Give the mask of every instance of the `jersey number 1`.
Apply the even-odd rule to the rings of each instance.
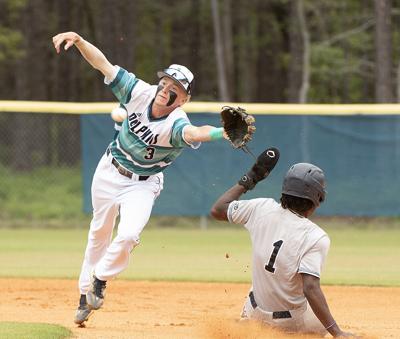
[[[265,265],[265,270],[270,271],[268,272],[274,273],[275,271],[274,264],[279,251],[283,243],[283,240],[279,240],[273,244],[274,248],[270,258],[268,264]]]

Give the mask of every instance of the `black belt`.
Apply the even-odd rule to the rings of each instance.
[[[292,318],[290,312],[288,311],[274,311],[276,312],[272,312],[272,317],[273,319],[277,319]],[[249,294],[249,298],[252,306],[254,309],[258,306],[255,300],[254,295],[252,290]]]
[[[120,174],[125,176],[131,179],[133,175],[133,172],[130,171],[125,168],[119,164],[117,160],[113,157],[112,159],[112,163],[116,168]],[[140,181],[144,181],[148,179],[150,177],[148,176],[139,175],[138,180]],[[107,148],[107,156],[110,154],[110,150],[111,149]]]

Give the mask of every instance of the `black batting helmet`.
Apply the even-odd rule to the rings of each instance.
[[[307,199],[312,201],[315,206],[319,206],[325,199],[326,192],[325,187],[325,177],[323,171],[318,167],[309,163],[298,163],[291,166],[284,178],[282,189],[282,193],[293,196]]]

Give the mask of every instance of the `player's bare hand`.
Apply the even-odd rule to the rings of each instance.
[[[59,52],[60,54],[60,49],[61,45],[65,42],[64,50],[68,50],[69,48],[75,44],[79,43],[82,39],[77,33],[73,32],[64,32],[66,33],[62,33],[58,34],[52,38],[53,44],[58,54]]]

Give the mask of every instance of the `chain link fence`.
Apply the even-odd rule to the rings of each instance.
[[[0,227],[13,222],[37,221],[37,223],[50,220],[74,219],[83,216],[82,209],[81,151],[80,116],[73,114],[29,113],[0,113]]]

